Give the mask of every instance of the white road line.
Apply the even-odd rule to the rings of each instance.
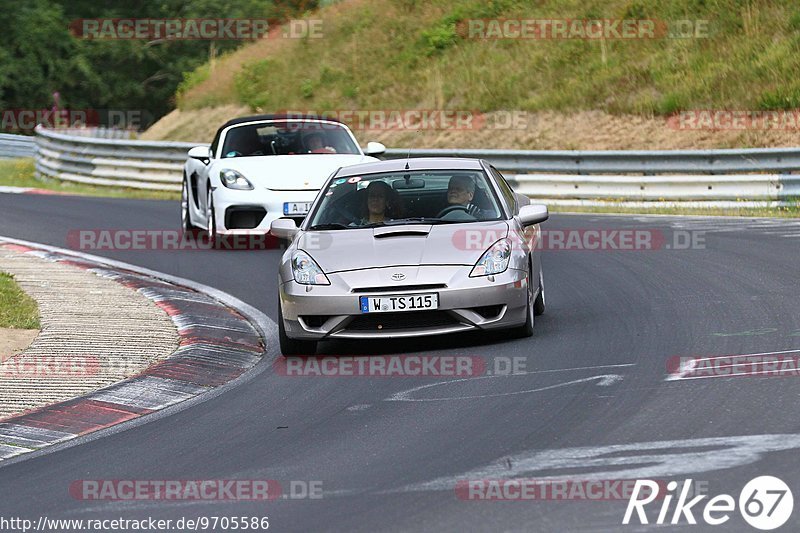
[[[511,479],[521,478],[545,480],[552,482],[572,480],[590,481],[616,479],[651,479],[680,477],[733,468],[756,463],[769,453],[800,448],[800,434],[769,434],[765,435],[734,436],[643,442],[613,445],[550,449],[533,449],[508,457],[502,457],[492,463],[467,471],[381,492],[385,494],[424,491],[455,491],[458,484],[472,480]],[[552,471],[573,472],[553,475]]]
[[[484,379],[505,378],[527,375],[546,373],[574,371],[579,370],[592,370],[604,368],[616,368],[634,366],[634,364],[605,365],[534,371],[509,374],[498,374],[443,381],[424,385],[396,393],[383,401],[426,402],[477,399],[535,393],[576,384],[592,381],[598,381],[597,386],[609,386],[622,380],[622,376],[615,374],[603,374],[560,383],[544,387],[524,390],[501,393],[481,395],[434,398],[425,398],[419,399],[410,397],[413,393],[429,388],[461,382],[470,382]]]

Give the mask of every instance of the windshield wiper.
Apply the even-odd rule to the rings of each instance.
[[[422,223],[424,224],[436,222],[440,220],[439,218],[431,217],[411,217],[409,218],[404,218],[385,221],[384,224],[389,225],[401,225],[409,223]]]
[[[433,217],[413,217],[407,218],[386,221],[385,225],[403,225],[413,223],[427,224],[432,225],[466,223],[473,222],[475,221],[455,220],[442,220],[441,218]]]
[[[338,223],[327,223],[323,224],[319,224],[308,227],[309,231],[324,230],[347,229],[351,229],[351,227]]]

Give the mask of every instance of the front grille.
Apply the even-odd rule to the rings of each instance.
[[[246,207],[234,206],[227,209],[225,215],[225,227],[228,229],[253,229],[259,226],[266,214],[266,210],[262,207]]]
[[[364,314],[356,317],[346,326],[346,330],[363,331],[393,331],[409,329],[430,328],[456,325],[461,323],[450,314],[444,311],[420,311],[416,312],[384,313]]]
[[[351,292],[356,293],[379,293],[403,291],[411,291],[430,290],[443,289],[448,286],[445,284],[422,284],[418,285],[403,285],[391,286],[369,287],[354,288]]]

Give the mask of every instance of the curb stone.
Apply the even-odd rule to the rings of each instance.
[[[132,271],[103,262],[52,251],[50,247],[18,244],[9,239],[0,238],[0,245],[24,253],[34,254],[48,261],[63,262],[108,278],[138,292],[154,302],[168,314],[179,331],[180,346],[171,356],[149,367],[138,375],[94,392],[86,396],[47,406],[0,421],[0,461],[66,441],[158,411],[208,392],[237,378],[258,363],[266,352],[261,326],[211,295],[181,284]]]

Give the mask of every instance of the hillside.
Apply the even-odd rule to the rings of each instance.
[[[636,0],[534,2],[459,0],[350,0],[320,9],[307,17],[322,20],[321,38],[269,39],[250,44],[187,75],[177,95],[178,109],[144,137],[208,140],[219,119],[210,120],[208,108],[227,106],[213,113],[224,117],[241,112],[287,110],[309,111],[396,110],[465,110],[490,117],[522,112],[524,128],[435,129],[357,132],[358,137],[381,140],[392,146],[479,146],[533,148],[670,148],[798,145],[800,125],[690,130],[670,127],[665,118],[682,110],[790,110],[800,108],[800,6],[791,1],[678,0],[660,5]],[[631,39],[546,38],[542,39],[483,38],[469,26],[499,20],[614,19],[656,21],[657,28],[692,25],[700,37],[671,38],[658,31],[655,38]]]

